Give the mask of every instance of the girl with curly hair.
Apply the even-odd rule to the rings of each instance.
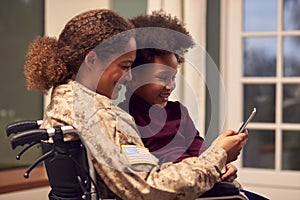
[[[178,102],[168,101],[169,96],[175,88],[175,78],[178,66],[183,62],[183,55],[188,49],[193,47],[194,43],[193,39],[178,18],[168,15],[161,11],[154,12],[150,15],[140,15],[131,19],[136,28],[145,28],[146,31],[149,26],[158,33],[152,34],[150,28],[148,33],[137,34],[137,56],[132,66],[132,71],[133,79],[128,85],[126,93],[126,100],[120,103],[119,106],[130,113],[134,117],[139,129],[143,141],[145,145],[159,160],[160,164],[167,162],[178,162],[187,157],[194,156],[199,156],[201,147],[202,151],[206,149],[203,138],[199,134],[185,106]]]
[[[132,81],[130,81],[127,88],[125,101],[121,102],[119,106],[128,112],[134,117],[144,144],[159,160],[160,164],[168,162],[179,162],[188,157],[199,156],[206,148],[204,140],[200,135],[193,122],[186,107],[177,101],[169,101],[168,99],[175,88],[175,79],[179,65],[183,63],[184,59],[184,54],[195,45],[192,37],[183,24],[176,16],[173,17],[161,11],[155,11],[151,14],[140,15],[130,19],[136,28],[145,28],[145,30],[150,27],[158,33],[152,34],[150,29],[141,34],[137,30],[137,51],[136,58],[132,66]],[[232,182],[236,177],[237,170],[232,164],[227,164],[226,166],[228,173],[223,174],[222,179]]]

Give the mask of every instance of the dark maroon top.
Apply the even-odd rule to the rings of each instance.
[[[199,134],[187,110],[187,108],[177,101],[176,102],[168,101],[166,107],[164,108],[158,105],[152,106],[141,98],[127,91],[125,100],[119,104],[120,107],[131,114],[135,120],[145,146],[158,158],[161,164],[167,162],[178,162],[185,158],[193,156],[199,156],[206,148],[203,138]]]

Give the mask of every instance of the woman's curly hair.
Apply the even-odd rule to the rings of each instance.
[[[95,48],[103,41],[125,31],[133,29],[134,27],[132,23],[115,12],[110,10],[102,9],[98,9],[96,10],[91,10],[78,15],[71,19],[65,26],[57,40],[55,37],[49,37],[45,36],[36,38],[29,46],[24,67],[24,71],[27,83],[27,87],[29,90],[34,88],[46,93],[53,86],[66,83],[68,79],[74,78],[80,67],[87,53]],[[99,53],[108,55],[100,55],[106,57],[112,53],[116,53],[116,48],[111,48]],[[129,40],[129,36],[124,39],[124,47]],[[118,45],[120,46],[120,41],[118,41]]]
[[[177,59],[178,63],[182,63],[184,60],[183,56],[187,52],[189,48],[192,48],[195,44],[190,34],[186,29],[184,24],[175,16],[172,17],[170,14],[166,14],[164,11],[160,10],[161,11],[153,11],[152,14],[142,14],[130,19],[130,20],[134,25],[136,29],[136,36],[137,50],[136,59],[131,68],[144,64],[153,62],[155,57],[165,54],[174,53]]]

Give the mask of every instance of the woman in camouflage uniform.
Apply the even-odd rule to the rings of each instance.
[[[71,19],[66,25],[58,38],[42,37],[38,38],[30,45],[27,55],[25,66],[25,73],[28,89],[34,88],[46,93],[52,88],[50,103],[45,110],[42,127],[50,128],[56,125],[71,125],[80,132],[80,137],[91,155],[93,163],[97,173],[109,188],[118,196],[123,199],[194,199],[205,192],[212,188],[214,184],[220,180],[221,170],[226,164],[236,159],[247,139],[247,134],[238,134],[234,131],[228,131],[220,135],[213,145],[209,148],[199,157],[192,157],[184,159],[176,164],[168,163],[159,167],[157,159],[147,151],[142,142],[132,117],[123,110],[114,105],[112,99],[118,98],[118,93],[123,83],[131,79],[131,64],[135,58],[135,43],[133,27],[131,23],[111,10],[92,10],[83,13]],[[76,140],[77,136],[67,135],[64,140]]]

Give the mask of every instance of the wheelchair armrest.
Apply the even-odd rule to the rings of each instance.
[[[239,189],[235,184],[228,182],[219,182],[214,185],[212,189],[206,192],[202,195],[201,194],[200,198],[207,197],[220,197],[229,196],[238,195],[240,194],[240,190]]]

